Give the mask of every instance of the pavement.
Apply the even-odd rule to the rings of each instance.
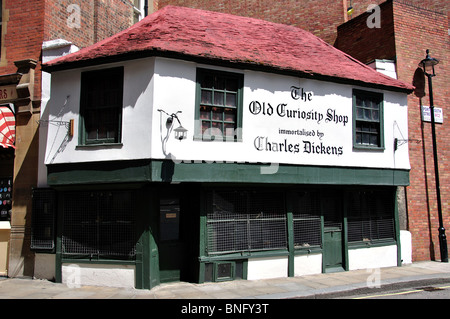
[[[0,278],[0,300],[5,299],[182,299],[186,300],[203,299],[234,299],[254,299],[254,301],[266,299],[300,299],[307,298],[324,299],[331,298],[338,294],[353,293],[359,290],[370,289],[376,293],[376,289],[390,285],[410,283],[412,285],[425,282],[446,283],[450,282],[450,263],[442,263],[438,261],[427,261],[423,262],[417,262],[399,267],[391,267],[367,270],[357,270],[335,273],[308,275],[297,277],[257,280],[238,280],[225,282],[200,284],[181,282],[162,284],[150,290],[128,289],[123,288],[90,286],[70,287],[64,284],[44,280],[28,278]]]

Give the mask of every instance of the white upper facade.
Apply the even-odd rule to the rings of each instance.
[[[49,121],[47,142],[45,148],[45,164],[55,164],[143,159],[166,159],[187,162],[193,161],[245,163],[271,163],[297,165],[410,169],[407,144],[402,144],[408,137],[407,93],[302,78],[272,73],[219,67],[169,58],[150,57],[91,67],[52,72],[51,95],[47,105],[49,117],[41,119]],[[85,145],[82,138],[81,107],[82,72],[123,67],[123,98],[119,140],[114,143]],[[242,78],[242,98],[237,105],[237,114],[233,117],[238,123],[237,138],[229,140],[216,136],[214,141],[199,139],[202,123],[199,107],[198,70],[209,70],[238,75]],[[368,147],[355,141],[357,132],[364,135],[356,122],[355,92],[383,97],[379,114],[378,147]],[[187,129],[187,138],[181,141],[175,139],[173,130],[165,142],[167,114],[179,113],[178,117],[183,127]],[[68,133],[67,124],[73,119],[73,137]],[[180,126],[175,118],[173,129]],[[214,136],[218,131],[211,131]],[[395,148],[396,138],[399,142]]]

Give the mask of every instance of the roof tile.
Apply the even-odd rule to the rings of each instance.
[[[335,78],[390,87],[406,91],[414,90],[412,85],[393,79],[374,70],[308,32],[293,26],[279,24],[257,19],[183,7],[168,6],[148,16],[131,27],[115,35],[79,51],[51,61],[45,64],[46,68],[67,68],[76,67],[77,62],[86,61],[142,52],[155,51],[180,54],[193,57],[200,57],[243,64],[255,65],[314,76]]]

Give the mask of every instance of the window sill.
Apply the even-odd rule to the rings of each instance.
[[[194,136],[194,141],[199,142],[221,142],[228,143],[226,142],[232,143],[241,142],[243,141],[242,138],[229,138],[231,139],[223,138],[208,138],[200,136]]]
[[[353,148],[354,150],[361,151],[378,151],[383,152],[385,151],[385,147],[366,146],[360,145],[354,145]]]
[[[106,148],[122,148],[124,144],[120,143],[100,143],[98,144],[94,144],[78,145],[74,148],[77,150],[87,149]]]

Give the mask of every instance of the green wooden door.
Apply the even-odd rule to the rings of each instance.
[[[343,234],[342,227],[342,197],[338,195],[328,195],[323,197],[321,206],[324,219],[323,253],[323,268],[324,272],[335,272],[344,270],[343,246],[343,242],[342,238]]]

